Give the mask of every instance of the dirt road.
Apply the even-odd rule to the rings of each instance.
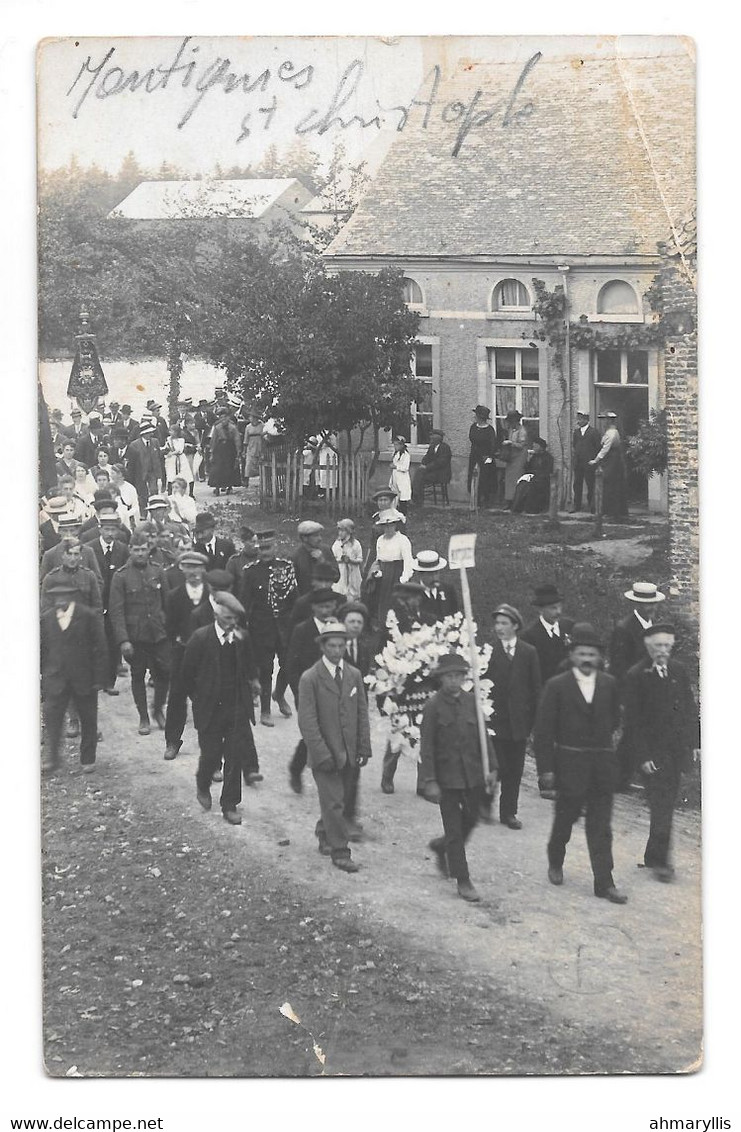
[[[119,698],[101,697],[102,741],[95,775],[81,776],[72,743],[64,769],[44,786],[46,1018],[46,1067],[53,1073],[210,1075],[350,1073],[667,1073],[688,1071],[699,1061],[701,1041],[700,815],[680,812],[676,819],[677,883],[663,886],[638,865],[648,821],[640,798],[618,796],[614,818],[616,881],[630,896],[624,908],[593,898],[583,827],[577,827],[567,855],[563,888],[550,887],[544,871],[552,804],[540,800],[529,766],[521,800],[522,832],[487,825],[474,831],[469,854],[472,878],[483,896],[482,905],[467,905],[456,896],[455,883],[439,878],[426,845],[440,830],[439,810],[414,795],[414,767],[402,760],[393,797],[379,791],[384,723],[372,715],[374,759],[363,772],[360,803],[366,838],[353,851],[362,871],[349,877],[318,854],[313,831],[319,807],[310,774],[301,797],[291,792],[285,768],[298,735],[295,718],[255,729],[264,782],[244,793],[241,828],[223,823],[214,786],[214,810],[206,815],[195,802],[196,735],[189,726],[179,759],[165,763],[162,733],[139,738],[127,680],[121,677]],[[303,1025],[290,1022],[279,1011],[289,1001]]]

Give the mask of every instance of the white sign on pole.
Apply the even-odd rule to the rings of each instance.
[[[451,535],[449,543],[448,556],[450,569],[464,569],[475,568],[475,545],[477,537],[476,533]]]

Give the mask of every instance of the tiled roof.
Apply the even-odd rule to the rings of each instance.
[[[523,61],[481,62],[461,60],[439,90],[437,108],[424,128],[424,109],[416,106],[352,217],[327,250],[327,256],[539,256],[655,254],[657,245],[693,205],[695,192],[694,63],[690,45],[677,39],[646,41],[656,47],[636,54],[557,57],[567,41],[553,40],[530,71],[514,104],[517,111],[532,102],[532,111],[502,125],[506,108],[523,68]],[[496,110],[493,119],[468,134],[456,157],[452,154],[459,122],[444,122],[439,108],[455,99],[468,107],[477,89],[482,92],[474,111]]]
[[[258,219],[290,190],[295,189],[295,208],[302,206],[310,194],[297,180],[289,178],[255,178],[247,179],[187,180],[181,181],[143,181],[111,213],[111,217],[131,219],[163,219],[228,217]]]

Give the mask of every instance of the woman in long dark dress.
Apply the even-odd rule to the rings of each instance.
[[[607,421],[602,440],[602,445],[594,460],[589,464],[602,470],[603,482],[602,511],[604,516],[612,518],[623,518],[628,517],[626,470],[622,439],[617,426],[617,413],[606,413],[601,415]]]
[[[218,495],[223,487],[226,494],[230,494],[233,487],[241,485],[240,460],[241,443],[238,429],[230,417],[228,408],[222,406],[217,412],[217,420],[211,431],[209,484],[214,490],[214,494]]]
[[[468,468],[468,490],[470,494],[474,471],[477,466],[479,471],[477,501],[479,507],[487,507],[495,504],[497,493],[497,469],[495,460],[499,447],[499,441],[496,431],[489,422],[490,411],[486,406],[478,405],[474,408],[475,420],[469,431],[469,438],[471,445]]]
[[[547,442],[538,436],[533,442],[533,450],[527,461],[524,473],[517,485],[511,511],[516,512],[525,512],[529,514],[537,514],[548,510],[550,499],[550,484],[554,466],[554,458],[547,450]]]

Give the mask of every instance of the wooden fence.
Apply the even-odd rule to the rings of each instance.
[[[267,453],[260,466],[260,504],[264,509],[299,514],[311,503],[320,503],[333,515],[340,517],[363,513],[368,501],[368,482],[371,457],[369,453],[359,453],[355,455],[337,454],[335,463],[319,466],[315,463],[305,463],[303,452],[291,451],[275,445]]]

